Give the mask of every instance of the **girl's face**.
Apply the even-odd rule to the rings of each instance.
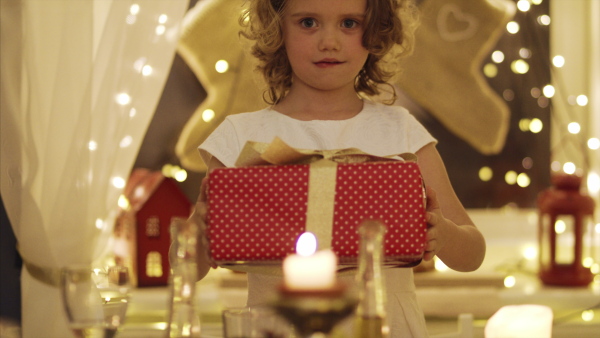
[[[283,20],[283,30],[285,47],[293,73],[293,86],[305,86],[324,91],[342,89],[350,89],[354,92],[354,79],[365,63],[369,53],[362,45],[362,38],[364,30],[364,23],[367,0],[288,0],[287,8]]]

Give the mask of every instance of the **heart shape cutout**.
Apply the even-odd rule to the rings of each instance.
[[[474,16],[462,11],[460,7],[455,4],[447,4],[440,8],[437,18],[437,28],[442,39],[449,42],[455,42],[471,38],[476,32],[479,25],[479,20]]]

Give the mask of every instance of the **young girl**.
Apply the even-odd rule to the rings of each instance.
[[[358,148],[368,153],[383,156],[408,152],[416,153],[421,172],[427,185],[427,242],[424,260],[429,261],[436,255],[449,267],[458,271],[473,271],[479,267],[485,255],[485,242],[453,191],[440,156],[435,148],[436,140],[403,108],[375,102],[367,98],[379,95],[384,88],[395,97],[392,86],[386,84],[392,74],[385,71],[382,58],[398,45],[408,52],[412,38],[409,18],[414,17],[415,6],[406,0],[250,0],[249,10],[241,21],[247,29],[241,34],[254,42],[252,52],[259,60],[259,68],[268,84],[265,99],[270,106],[260,111],[229,116],[207,139],[200,147],[200,152],[210,171],[219,167],[232,167],[246,141],[269,142],[277,136],[292,147],[306,149],[327,149]],[[412,268],[391,268],[384,270],[387,296],[387,318],[391,337],[425,337],[427,333],[423,314],[416,301]],[[268,301],[281,281],[279,277],[248,273],[248,306],[254,306]],[[205,190],[203,186],[198,207],[200,217],[205,215]],[[202,277],[211,265],[203,255],[200,267]],[[348,283],[353,283],[352,276],[341,276]]]

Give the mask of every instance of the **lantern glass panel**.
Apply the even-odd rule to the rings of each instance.
[[[583,266],[590,267],[594,264],[600,263],[600,226],[595,224],[594,223],[592,217],[585,216],[583,223],[583,251],[582,249]]]
[[[549,225],[551,221],[551,216],[545,213],[542,217],[542,225],[539,230],[540,232],[539,240],[540,240],[539,256],[541,265],[545,267],[549,266],[552,261],[552,258],[550,253],[551,247],[550,241],[551,243],[550,231],[551,227]]]
[[[557,244],[555,262],[558,264],[562,264],[569,265],[574,263],[575,257],[575,218],[571,215],[559,215],[554,224],[554,229],[556,236],[556,246]]]

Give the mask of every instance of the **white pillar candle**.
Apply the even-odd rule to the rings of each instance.
[[[528,338],[532,337],[541,338],[550,338],[552,335],[552,329],[553,313],[551,308],[541,305],[530,305],[511,305],[500,308],[488,321],[485,327],[485,338],[519,338],[517,337]]]
[[[284,283],[285,287],[292,290],[322,290],[332,288],[335,284],[335,273],[337,265],[337,256],[330,250],[321,250],[316,252],[316,239],[312,233],[305,233],[299,237],[296,247],[297,254],[292,254],[285,258],[283,263]]]

